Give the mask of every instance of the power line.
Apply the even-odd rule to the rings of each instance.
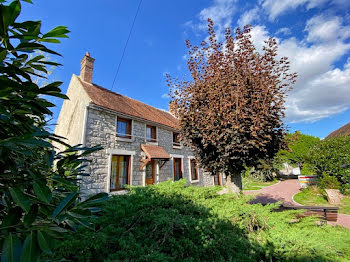
[[[143,0],[140,0],[134,17],[129,33],[128,37],[123,50],[121,58],[118,65],[117,69],[112,85],[111,90],[113,90],[114,85],[118,75],[120,68],[128,43],[131,36],[132,31],[138,14],[139,12],[142,1]]]

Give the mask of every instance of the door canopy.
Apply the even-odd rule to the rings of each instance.
[[[143,170],[146,165],[152,160],[158,160],[162,161],[160,168],[170,159],[170,156],[163,147],[155,145],[153,145],[141,144],[141,148],[146,155],[146,158],[140,160],[144,163],[140,166],[140,170]]]

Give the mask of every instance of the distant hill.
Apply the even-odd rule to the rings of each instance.
[[[326,138],[336,137],[341,136],[349,136],[350,134],[350,121],[349,123],[330,133]]]

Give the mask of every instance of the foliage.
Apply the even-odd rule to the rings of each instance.
[[[14,1],[9,4],[1,0],[0,9],[0,109],[0,219],[1,223],[0,228],[1,261],[37,261],[42,252],[49,254],[54,246],[54,239],[59,237],[69,229],[74,229],[81,224],[90,227],[86,219],[99,211],[96,207],[96,203],[106,198],[104,194],[96,195],[80,203],[76,200],[79,198],[77,182],[77,177],[85,175],[84,168],[85,155],[99,148],[86,149],[80,146],[68,147],[65,152],[56,153],[51,141],[64,144],[63,139],[52,134],[47,130],[46,117],[53,115],[49,108],[55,106],[44,97],[68,98],[58,89],[62,82],[53,82],[39,87],[34,77],[43,78],[47,73],[47,66],[59,66],[58,63],[47,61],[43,55],[29,55],[35,54],[39,51],[56,55],[60,55],[47,47],[42,43],[59,43],[58,38],[67,37],[68,29],[63,26],[59,26],[46,33],[41,33],[41,21],[31,21],[17,22],[21,9],[21,1]]]
[[[308,135],[303,134],[298,131],[294,133],[290,133],[286,135],[285,140],[287,147],[286,149],[281,149],[276,155],[276,160],[274,161],[281,163],[285,163],[285,162],[294,166],[304,167],[304,163],[307,162],[306,160],[308,157],[310,150],[320,142],[319,138]]]
[[[308,163],[303,163],[305,164],[302,164],[301,174],[304,175],[315,175],[316,173],[314,169],[313,165],[312,165]]]
[[[244,168],[244,164],[251,167],[258,160],[272,157],[279,149],[284,135],[284,127],[282,121],[284,115],[283,106],[286,92],[295,81],[296,74],[289,73],[289,63],[286,56],[277,61],[277,41],[272,38],[268,39],[261,54],[257,51],[250,38],[251,27],[246,26],[243,31],[238,28],[233,37],[230,28],[226,28],[225,43],[217,42],[213,21],[208,18],[208,43],[204,40],[200,46],[194,46],[187,39],[188,55],[187,65],[191,75],[191,80],[183,80],[173,79],[168,76],[168,84],[171,88],[171,100],[170,104],[173,112],[179,119],[184,142],[193,148],[203,167],[214,173],[223,172],[229,176],[234,175],[237,179]]]
[[[337,179],[336,177],[328,175],[329,174],[325,173],[318,179],[318,186],[322,189],[340,189],[340,184]]]
[[[341,186],[345,187],[350,184],[350,137],[346,136],[340,137],[328,138],[321,141],[311,150],[308,158],[308,162],[313,165],[316,172],[321,176],[325,174],[336,177],[339,182]]]
[[[66,238],[54,252],[53,257],[57,259],[65,258],[74,261],[227,261],[348,261],[350,257],[350,251],[348,246],[350,235],[347,229],[339,227],[317,226],[313,218],[306,218],[294,223],[290,221],[300,211],[270,212],[275,208],[276,204],[264,206],[247,204],[251,197],[243,196],[239,197],[231,194],[223,195],[217,195],[217,188],[186,187],[186,181],[181,180],[174,183],[170,181],[147,187],[133,187],[128,195],[116,196],[107,201],[104,208],[104,215],[96,219],[97,230],[93,233],[81,227],[77,233]]]
[[[264,182],[268,181],[272,181],[277,175],[278,169],[276,169],[273,163],[272,159],[259,159],[256,165],[250,168],[249,172],[249,176],[254,180],[259,181],[264,181]]]

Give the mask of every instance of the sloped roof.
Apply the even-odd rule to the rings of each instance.
[[[145,152],[149,159],[170,159],[170,155],[167,153],[163,147],[155,145],[150,145],[142,144],[141,147],[141,149]]]
[[[350,135],[350,121],[349,123],[330,133],[327,137],[328,138],[342,136],[346,136]]]
[[[97,105],[123,114],[132,116],[153,122],[176,129],[179,129],[178,120],[172,115],[168,112],[164,111],[148,105],[139,101],[133,99],[119,94],[111,91],[95,84],[91,84],[83,81],[79,78],[80,81],[83,87],[92,101],[92,103]]]

